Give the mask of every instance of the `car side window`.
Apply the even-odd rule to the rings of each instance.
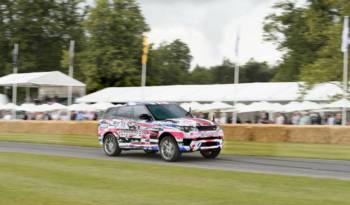
[[[131,107],[130,106],[127,106],[123,107],[119,107],[117,111],[116,116],[118,118],[132,118],[133,116],[133,111]]]
[[[117,114],[118,108],[111,108],[109,109],[105,112],[105,113],[103,117],[103,119],[113,119],[117,117]]]
[[[134,110],[133,114],[133,118],[137,120],[141,119],[140,118],[140,115],[145,114],[151,115],[150,114],[147,108],[143,105],[135,105],[137,106],[133,106],[133,110]]]

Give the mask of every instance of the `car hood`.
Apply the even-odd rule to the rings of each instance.
[[[199,126],[211,126],[216,124],[208,120],[196,118],[175,118],[173,119],[169,119],[160,121],[156,121],[160,124],[163,124],[169,126],[194,126],[192,127]]]

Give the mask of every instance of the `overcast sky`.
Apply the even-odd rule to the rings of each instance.
[[[263,29],[262,31],[264,17],[275,11],[271,8],[273,4],[283,0],[137,0],[140,4],[142,11],[151,30],[148,35],[152,43],[158,44],[165,41],[169,42],[176,39],[180,39],[189,45],[193,59],[192,66],[198,65],[209,66],[221,64],[224,57],[236,62],[235,53],[234,54],[237,30],[240,30],[239,63],[244,63],[253,58],[260,61],[266,61],[270,64],[275,64],[280,60],[281,54],[272,43],[263,41]],[[307,0],[295,0],[300,6]],[[93,5],[93,0],[87,0],[87,3]]]
[[[251,58],[261,61],[267,61],[271,64],[275,64],[280,58],[281,54],[272,43],[264,42],[262,38],[263,33],[262,28],[263,18],[272,12],[271,6],[279,0],[138,0],[141,6],[142,10],[147,22],[151,28],[149,35],[150,41],[158,44],[164,41],[171,41],[178,38],[182,40],[190,46],[193,58],[193,66],[197,64],[207,66],[220,64],[225,57],[235,61],[235,56],[234,52],[237,30],[240,30],[239,62],[243,63],[247,61]]]

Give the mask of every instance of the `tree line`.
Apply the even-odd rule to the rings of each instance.
[[[273,81],[305,81],[311,84],[319,82],[332,81],[340,81],[342,78],[342,70],[343,58],[340,50],[343,21],[343,16],[349,16],[350,12],[350,1],[346,0],[307,0],[305,5],[299,6],[296,1],[289,0],[285,0],[274,4],[274,12],[265,18],[264,27],[265,35],[264,33],[265,40],[275,43],[278,47],[278,49],[284,52],[281,63],[277,67],[276,75],[273,77]]]
[[[112,86],[139,86],[141,75],[141,60],[143,35],[151,29],[147,23],[136,0],[96,0],[92,6],[83,6],[87,3],[82,0],[1,0],[0,5],[0,76],[11,73],[12,67],[12,58],[11,54],[14,44],[18,43],[20,48],[19,61],[19,73],[58,70],[67,73],[68,67],[68,47],[70,39],[76,40],[75,70],[74,77],[86,83],[89,92]],[[281,63],[273,67],[264,62],[252,60],[240,66],[240,82],[297,81],[301,80],[312,82],[335,80],[339,80],[341,75],[341,54],[339,50],[341,31],[341,17],[349,12],[350,4],[347,0],[308,0],[306,5],[300,7],[293,1],[287,0],[274,4],[274,9],[279,11],[267,16],[264,23],[264,34],[265,40],[276,43],[279,49],[284,52]],[[233,83],[235,63],[225,58],[220,65],[210,67],[196,66],[191,69],[192,56],[189,46],[179,38],[171,42],[165,42],[159,45],[150,45],[147,76],[147,85],[198,84]]]

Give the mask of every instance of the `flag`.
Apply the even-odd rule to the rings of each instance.
[[[341,51],[343,52],[347,52],[349,43],[349,21],[348,16],[345,16],[344,19],[343,31],[342,36],[342,40]]]
[[[149,43],[147,37],[145,36],[143,40],[143,51],[142,60],[142,64],[147,64],[147,61],[149,49]]]
[[[240,31],[238,28],[236,36],[235,49],[235,54],[236,58],[238,58],[239,52],[239,47],[240,35]]]

